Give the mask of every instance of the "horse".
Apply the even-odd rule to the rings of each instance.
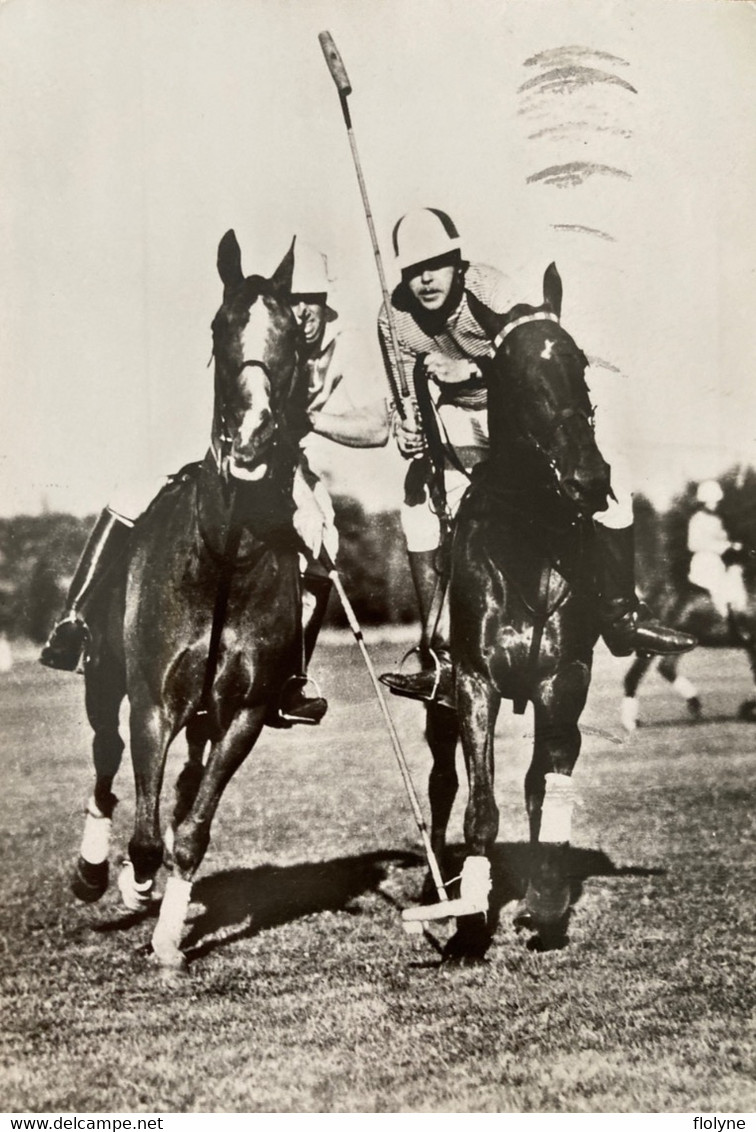
[[[73,882],[74,893],[85,901],[96,901],[107,889],[110,824],[116,800],[111,788],[125,746],[118,729],[119,706],[127,695],[130,709],[130,747],[136,787],[135,821],[126,863],[117,881],[125,904],[136,913],[149,910],[156,873],[165,860],[170,869],[151,946],[162,968],[181,971],[186,963],[179,946],[194,877],[209,844],[211,823],[225,787],[250,752],[266,722],[274,721],[278,694],[301,660],[298,546],[292,528],[291,488],[306,416],[306,375],[300,362],[302,335],[289,305],[294,243],[270,279],[242,273],[240,246],[232,229],[220,241],[216,263],[223,286],[223,302],[213,321],[214,397],[210,447],[204,460],[173,479],[136,523],[117,576],[93,605],[90,616],[91,643],[85,669],[85,709],[94,734],[92,748],[96,778]],[[176,784],[175,809],[164,843],[158,811],[168,747],[184,730],[189,759]]]
[[[482,962],[492,936],[489,857],[498,833],[498,812],[494,792],[494,727],[502,698],[510,699],[521,714],[529,700],[534,706],[535,734],[531,762],[525,778],[525,798],[530,830],[530,875],[521,918],[544,936],[562,934],[569,911],[571,887],[565,869],[573,794],[570,778],[580,751],[579,719],[589,690],[593,650],[600,628],[596,613],[593,514],[606,508],[610,489],[610,471],[595,442],[592,404],[584,376],[588,360],[560,323],[562,284],[554,263],[544,272],[542,306],[517,305],[487,329],[496,349],[487,373],[490,450],[488,460],[475,468],[457,514],[450,554],[449,602],[450,644],[455,676],[456,710],[433,703],[426,708],[426,735],[433,759],[429,782],[432,849],[443,860],[448,820],[458,786],[455,762],[457,739],[461,738],[469,791],[464,817],[465,860],[460,883],[464,902],[466,877],[481,910],[458,918],[456,932],[445,947],[444,959],[453,962]]]
[[[742,649],[747,655],[756,695],[756,588],[746,574],[748,608],[742,612],[729,611],[726,617],[716,610],[708,592],[688,582],[683,584],[679,591],[668,585],[656,603],[666,623],[697,636],[700,647]],[[641,682],[652,666],[655,658],[638,656],[634,660],[623,677],[623,697],[619,716],[626,731],[633,733],[638,725],[638,690]],[[687,676],[678,673],[680,656],[672,655],[659,660],[657,671],[685,702],[689,719],[695,723],[703,718],[703,706],[698,689]],[[736,718],[744,722],[756,722],[756,698],[748,698],[739,705]]]

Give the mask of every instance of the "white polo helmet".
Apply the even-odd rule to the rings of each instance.
[[[394,227],[392,237],[397,266],[403,271],[426,262],[454,253],[460,254],[460,241],[459,234],[451,218],[443,211],[431,208],[419,208],[404,215]]]
[[[723,499],[723,491],[718,481],[714,480],[706,480],[699,483],[696,494],[697,503],[714,507]]]
[[[326,301],[332,281],[329,277],[327,257],[315,248],[296,238],[294,250],[294,267],[291,291],[292,295],[323,295]],[[326,316],[328,321],[332,321],[338,317],[337,312],[326,304]]]

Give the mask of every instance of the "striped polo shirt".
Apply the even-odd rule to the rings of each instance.
[[[505,314],[518,302],[511,279],[496,269],[483,264],[471,263],[466,270],[464,295],[447,319],[442,329],[432,337],[422,329],[410,312],[392,305],[398,343],[406,377],[411,389],[414,365],[418,355],[438,351],[451,358],[472,360],[489,354],[492,341],[471,311],[468,293],[495,315]],[[429,387],[440,421],[442,434],[454,449],[458,460],[466,467],[471,467],[485,457],[488,447],[488,422],[485,404],[471,408],[451,403],[454,387],[431,381]],[[384,305],[378,319],[379,333],[384,343],[387,362],[393,370],[397,386],[401,379],[392,356],[391,336]]]

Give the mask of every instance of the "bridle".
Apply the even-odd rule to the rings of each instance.
[[[211,448],[219,474],[225,483],[229,482],[230,474],[229,469],[234,440],[226,412],[221,409],[218,413],[219,427],[217,434],[212,437]],[[237,380],[244,368],[259,368],[269,378],[269,371],[264,362],[256,360],[242,362],[237,373]],[[280,410],[272,415],[271,447],[274,447],[281,423],[280,419],[281,415]],[[284,398],[281,404],[285,404]]]
[[[516,439],[527,444],[543,458],[557,481],[561,479],[555,456],[550,451],[551,445],[557,433],[573,418],[582,419],[592,432],[594,425],[595,409],[586,410],[582,405],[575,403],[560,409],[538,434],[531,429],[523,428],[518,422],[516,426]],[[540,321],[550,321],[560,325],[558,316],[551,311],[540,311],[527,314],[517,318],[505,325],[492,342],[491,357],[496,354],[507,337],[520,327],[528,323]]]

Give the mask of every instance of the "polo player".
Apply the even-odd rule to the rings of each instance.
[[[422,207],[403,216],[393,229],[393,247],[402,280],[391,295],[391,306],[401,359],[393,358],[388,313],[383,305],[377,322],[386,364],[400,386],[399,365],[410,375],[419,356],[424,354],[432,425],[443,446],[445,512],[454,517],[474,466],[487,458],[489,441],[484,363],[493,354],[491,327],[518,302],[508,277],[492,267],[464,260],[458,231],[446,212]],[[453,706],[452,670],[445,619],[437,617],[439,578],[436,561],[442,537],[441,507],[427,483],[419,488],[412,464],[428,450],[428,420],[403,420],[393,415],[393,430],[400,452],[410,463],[401,518],[423,626],[423,669],[415,674],[393,673],[381,677],[394,693]],[[613,462],[613,498],[597,519],[599,617],[603,637],[612,654],[623,657],[635,651],[663,655],[684,652],[696,646],[696,638],[662,625],[638,599],[635,590],[632,494],[619,473],[620,460]],[[428,624],[434,606],[434,624]]]
[[[316,562],[323,546],[334,559],[339,542],[330,497],[318,476],[311,470],[307,457],[307,437],[316,434],[342,445],[358,448],[381,447],[388,442],[387,406],[378,375],[373,373],[362,344],[352,332],[331,330],[339,315],[328,303],[330,285],[326,256],[308,245],[297,241],[290,305],[302,332],[303,349],[302,360],[308,372],[308,431],[303,438],[293,488],[295,507],[293,525],[307,553],[301,553],[302,593],[303,670],[286,684],[280,706],[280,718],[287,723],[317,724],[328,710],[325,698],[306,696],[307,678],[306,667],[324,617],[330,591],[330,580]],[[65,611],[42,650],[39,661],[46,666],[69,671],[81,670],[89,639],[85,613],[91,597],[126,550],[133,525],[151,500],[137,484],[130,487],[102,511],[90,534],[70,584]]]

